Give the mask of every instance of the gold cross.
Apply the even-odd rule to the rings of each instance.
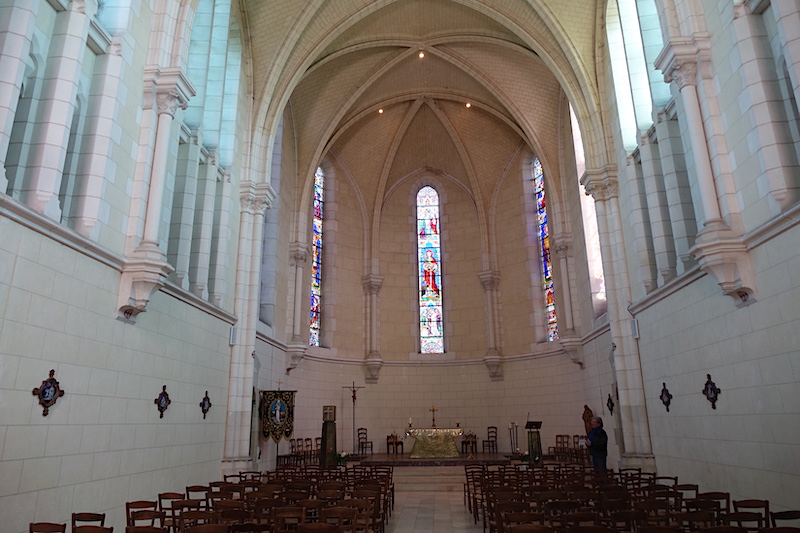
[[[435,408],[435,405],[433,405],[431,409],[428,410],[431,412],[432,412],[432,427],[436,427],[435,420],[435,413],[440,409]]]

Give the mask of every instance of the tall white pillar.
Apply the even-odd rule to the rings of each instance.
[[[502,357],[498,348],[499,344],[498,334],[499,330],[499,320],[497,294],[500,277],[499,272],[491,270],[478,272],[478,277],[484,290],[485,318],[487,342],[487,348],[484,358],[484,362],[489,372],[490,377],[494,380],[501,380],[503,377]]]
[[[226,470],[237,471],[247,466],[251,459],[250,452],[253,389],[255,368],[254,356],[258,302],[258,281],[260,273],[260,248],[265,210],[274,198],[268,184],[262,183],[243,182],[240,187],[240,223],[234,307],[234,313],[239,317],[237,338],[243,340],[232,347],[230,364],[224,460],[228,465]]]
[[[150,98],[157,116],[152,163],[150,171],[142,240],[136,248],[126,259],[121,278],[118,305],[118,318],[134,322],[138,314],[145,311],[151,296],[162,286],[173,269],[168,263],[166,253],[159,246],[159,229],[161,217],[169,148],[172,138],[172,121],[178,108],[185,109],[189,98],[194,94],[194,90],[189,82],[177,68],[152,71],[153,76],[147,83],[146,97]]]
[[[21,200],[36,211],[56,221],[61,222],[61,209],[58,198],[72,121],[75,110],[75,102],[89,28],[89,20],[84,10],[85,6],[83,0],[73,0],[68,4],[67,9],[57,15],[46,66],[41,99],[36,115],[36,127],[25,178],[21,188]]]
[[[0,106],[0,192],[5,193],[8,186],[8,179],[5,172],[6,158],[18,102],[35,27],[36,18],[40,2],[27,0],[17,0],[0,5],[0,64],[4,73],[0,78],[0,92],[3,96]]]
[[[637,341],[633,338],[627,308],[629,304],[631,291],[624,249],[625,245],[622,233],[622,218],[619,206],[617,177],[615,169],[609,167],[599,170],[587,170],[582,181],[587,193],[595,197],[599,231],[608,297],[610,325],[613,343],[614,370],[620,399],[618,443],[621,447],[621,467],[632,466],[654,469],[655,465],[650,436],[640,356]]]
[[[305,265],[308,259],[309,250],[307,243],[293,242],[290,251],[295,273],[294,280],[294,295],[293,300],[294,304],[292,326],[292,336],[287,351],[287,369],[290,370],[296,367],[305,355],[308,344],[308,332],[302,328],[308,322],[305,318],[309,311],[310,303],[303,298],[305,285],[311,281],[305,277]]]
[[[379,323],[378,318],[378,298],[380,290],[382,286],[383,276],[375,275],[368,275],[361,279],[367,296],[367,356],[365,362],[365,379],[367,383],[377,383],[383,362],[379,349],[378,338]]]

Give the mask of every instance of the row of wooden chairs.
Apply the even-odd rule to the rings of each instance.
[[[547,469],[525,469],[514,466],[489,469],[480,465],[466,465],[465,470],[464,500],[476,523],[481,519],[485,530],[497,531],[502,518],[496,515],[495,504],[508,500],[517,506],[516,511],[541,513],[540,525],[565,511],[580,517],[580,513],[586,513],[585,520],[595,526],[607,526],[627,531],[646,526],[680,527],[685,531],[694,531],[702,527],[739,527],[751,533],[770,527],[775,528],[783,522],[800,520],[800,511],[770,512],[768,501],[754,499],[731,501],[729,493],[716,491],[699,493],[697,485],[679,484],[676,477],[642,475],[638,469],[612,474],[593,485],[589,477],[583,479],[575,478],[572,486],[558,489],[539,482],[548,479]],[[556,521],[547,525],[562,531],[577,524]],[[612,520],[612,514],[619,519],[617,523]],[[564,469],[574,472],[575,468]]]

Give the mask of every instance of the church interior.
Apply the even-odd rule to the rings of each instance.
[[[66,522],[74,511],[95,510],[123,532],[126,503],[242,471],[271,471],[291,452],[289,438],[320,438],[324,414],[335,416],[335,452],[357,454],[359,427],[383,454],[387,435],[398,435],[409,455],[417,428],[457,428],[486,440],[488,427],[498,428],[496,456],[527,450],[526,423],[538,420],[543,450],[556,445],[556,435],[584,434],[585,408],[604,420],[610,469],[640,468],[741,499],[766,498],[775,512],[800,506],[800,2],[775,0],[4,0],[0,6],[0,463],[0,514],[5,532],[22,533],[35,521]],[[260,399],[271,391],[291,400],[271,412]],[[263,433],[268,420],[284,425],[282,438]]]

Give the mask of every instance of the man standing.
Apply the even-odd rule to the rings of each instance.
[[[603,422],[601,417],[592,417],[590,421],[591,428],[589,433],[585,442],[592,460],[592,464],[595,469],[595,473],[599,476],[605,477],[607,466],[607,448],[608,438],[606,433],[603,428]]]

